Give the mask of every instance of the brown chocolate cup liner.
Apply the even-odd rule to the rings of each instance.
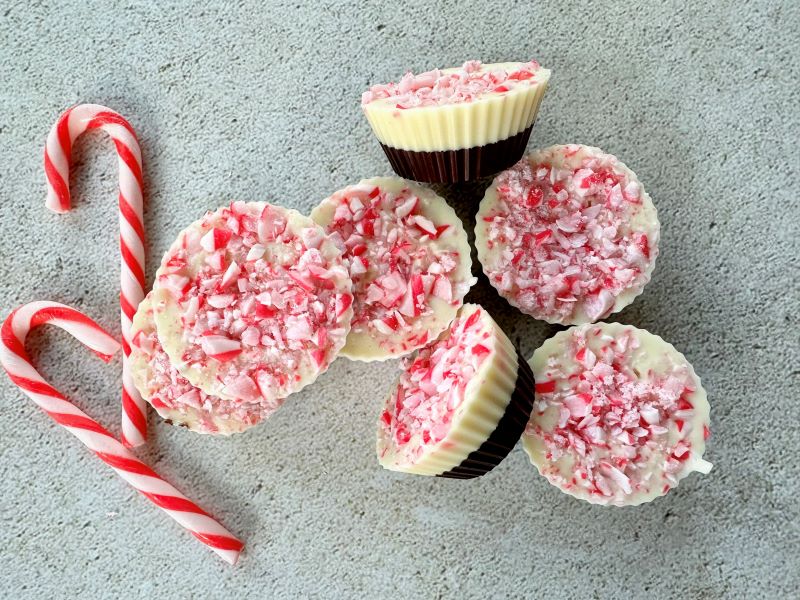
[[[414,151],[395,148],[380,143],[394,171],[401,177],[421,182],[436,183],[453,183],[470,181],[494,175],[518,162],[524,154],[533,126],[533,125],[508,138],[486,145],[454,150],[432,151]]]
[[[533,405],[535,384],[532,370],[517,348],[518,371],[515,387],[505,411],[491,435],[474,451],[458,465],[436,476],[440,477],[460,479],[469,479],[481,476],[490,471],[508,455],[522,435],[529,420]]]

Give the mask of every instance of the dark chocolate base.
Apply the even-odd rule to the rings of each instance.
[[[494,175],[518,162],[525,151],[533,125],[515,135],[491,144],[454,150],[434,151],[413,151],[399,149],[380,144],[384,151],[394,171],[401,177],[421,182],[438,183],[450,183],[470,181]]]
[[[495,429],[486,441],[457,466],[437,476],[447,478],[468,479],[478,477],[490,471],[508,455],[522,435],[529,420],[534,398],[534,380],[532,370],[526,361],[517,349],[518,369],[516,385],[505,412],[499,421]]]

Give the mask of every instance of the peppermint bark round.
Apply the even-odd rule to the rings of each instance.
[[[709,433],[709,404],[700,380],[684,356],[662,339],[644,330],[616,323],[600,323],[570,328],[547,340],[534,354],[530,361],[536,382],[536,401],[523,440],[523,447],[541,474],[565,493],[596,504],[611,505],[638,505],[665,494],[693,471],[708,473],[712,465],[702,458]]]
[[[594,322],[622,309],[636,298],[650,279],[658,252],[660,226],[655,208],[634,173],[615,157],[588,146],[562,145],[536,152],[497,176],[486,192],[476,217],[475,237],[479,260],[489,281],[508,302],[526,314],[550,323],[575,324]]]
[[[300,213],[261,202],[235,202],[203,217],[183,231],[161,261],[152,295],[155,322],[160,343],[178,372],[203,392],[231,401],[272,402],[286,397],[314,381],[329,366],[345,342],[352,316],[352,284],[338,248],[328,240],[321,228]]]
[[[157,335],[149,294],[140,304],[132,323],[131,360],[133,381],[143,398],[153,406],[160,416],[171,423],[183,426],[195,432],[216,435],[227,435],[244,431],[271,415],[282,404],[283,400],[263,399],[253,402],[238,400],[227,400],[207,394],[193,385],[178,373],[163,349]]]
[[[344,253],[353,282],[354,314],[351,329],[341,354],[352,359],[368,361],[386,359],[407,354],[429,343],[451,323],[474,279],[471,275],[470,246],[462,224],[451,207],[431,190],[400,178],[372,178],[339,190],[323,201],[311,214],[311,218],[322,226]]]
[[[486,64],[469,60],[461,67],[430,71],[416,75],[409,72],[397,83],[375,85],[362,95],[362,108],[374,132],[394,169],[399,175],[420,181],[439,182],[467,181],[494,174],[514,163],[522,156],[551,74],[535,61]]]
[[[403,372],[394,385],[379,419],[377,449],[379,462],[384,468],[403,472],[463,479],[474,478],[491,470],[510,452],[522,434],[530,414],[533,398],[533,378],[529,367],[487,312],[477,305],[468,304],[463,306],[450,328],[435,342],[419,351],[415,356],[404,359]]]

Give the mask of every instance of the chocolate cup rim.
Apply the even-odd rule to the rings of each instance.
[[[466,148],[431,151],[418,151],[396,148],[379,142],[392,168],[400,177],[426,183],[463,183],[495,175],[519,161],[525,152],[534,124],[511,136],[490,144]]]

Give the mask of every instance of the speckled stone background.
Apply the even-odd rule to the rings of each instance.
[[[339,362],[262,426],[233,439],[214,439],[171,428],[151,415],[151,443],[138,453],[248,542],[239,566],[228,567],[132,490],[0,376],[0,596],[8,598],[532,598],[789,598],[800,588],[798,383],[800,108],[800,2],[615,2],[455,2],[420,0],[409,2],[14,2],[0,4],[0,308],[4,315],[21,302],[48,298],[77,306],[117,332],[116,163],[111,142],[99,133],[82,138],[75,148],[74,211],[61,217],[45,211],[42,156],[45,134],[61,110],[76,102],[102,102],[126,115],[139,133],[145,164],[150,279],[164,250],[182,226],[230,199],[270,200],[308,211],[332,189],[390,170],[357,105],[364,87],[415,70],[478,58],[491,62],[535,57],[554,72],[530,146],[582,141],[617,154],[638,173],[655,201],[662,221],[661,252],[653,280],[636,303],[614,318],[659,333],[686,354],[702,377],[712,402],[711,475],[693,475],[666,497],[634,509],[592,507],[560,493],[536,473],[519,447],[489,476],[469,482],[414,478],[380,470],[374,456],[374,427],[380,403],[398,365]],[[64,333],[50,328],[34,335],[30,347],[39,367],[84,409],[117,431],[120,363],[104,366]],[[470,298],[482,302],[528,354],[557,330],[514,311],[481,279]],[[443,190],[469,225],[485,183]]]

